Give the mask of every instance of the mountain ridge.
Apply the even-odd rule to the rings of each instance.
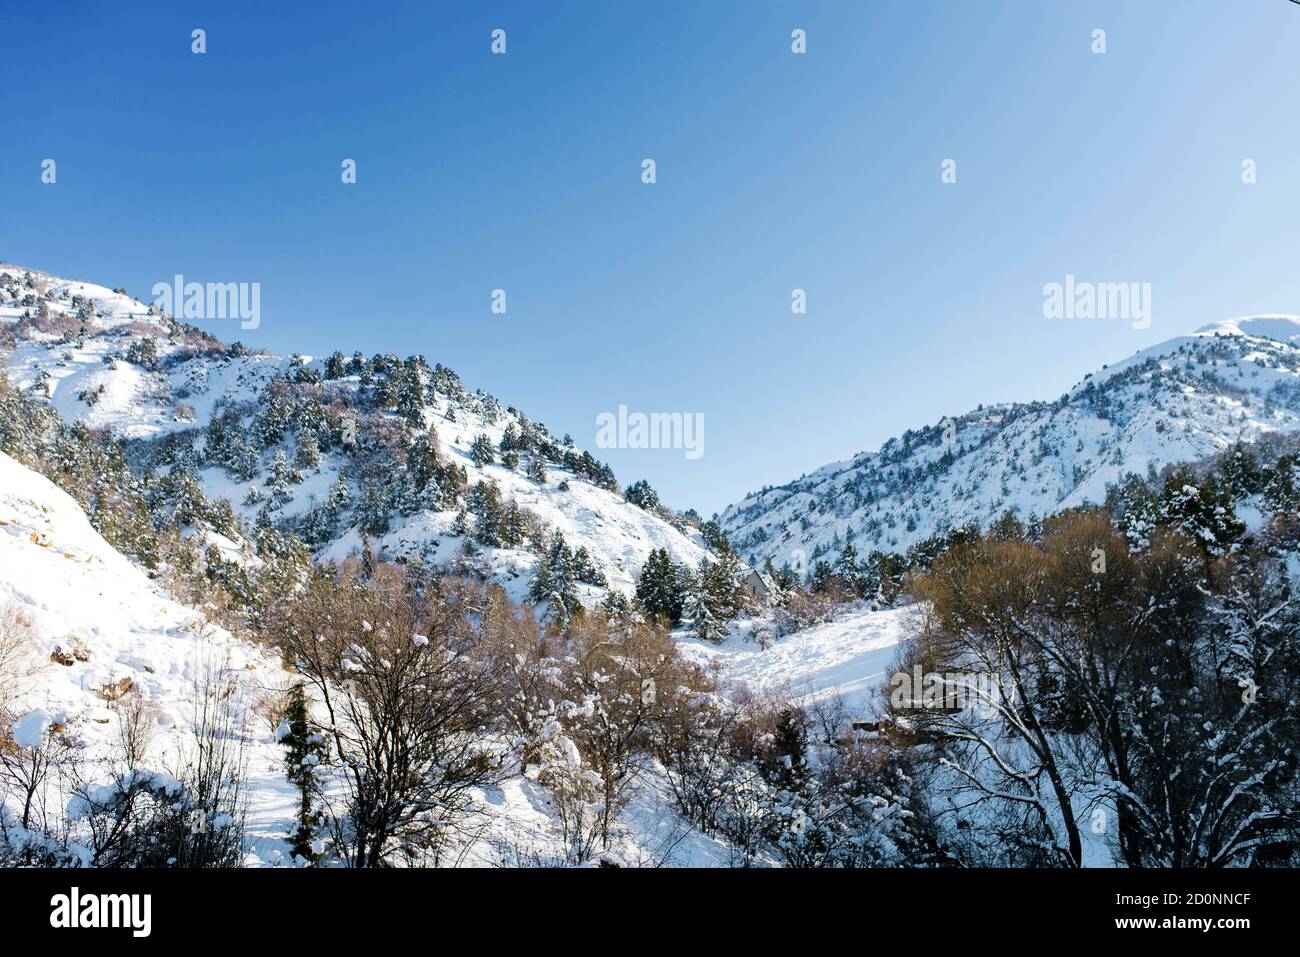
[[[117,290],[10,265],[0,265],[0,331],[10,334],[4,370],[16,388],[50,403],[63,420],[107,430],[126,440],[130,462],[141,474],[191,474],[209,498],[228,500],[235,520],[246,528],[267,523],[302,536],[320,559],[338,561],[371,548],[378,558],[414,560],[495,580],[521,601],[558,534],[575,555],[573,597],[590,605],[609,587],[629,593],[649,552],[662,547],[681,565],[696,566],[709,555],[694,520],[664,509],[640,482],[621,490],[608,466],[487,392],[466,389],[454,372],[419,356],[281,356],[224,343]]]
[[[1021,519],[1040,518],[1065,508],[1104,502],[1107,489],[1130,473],[1144,476],[1172,465],[1199,461],[1240,441],[1250,442],[1267,433],[1300,430],[1300,317],[1282,314],[1256,314],[1224,320],[1149,347],[1083,377],[1057,400],[998,403],[895,436],[876,448],[824,466],[783,485],[765,487],[728,506],[718,520],[733,544],[752,565],[769,559],[801,571],[853,539],[861,550],[902,551],[936,532],[973,522],[985,527],[1009,511]]]

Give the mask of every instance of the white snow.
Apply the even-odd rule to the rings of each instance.
[[[43,383],[52,407],[68,422],[79,421],[126,438],[147,439],[187,430],[202,430],[221,409],[253,409],[269,384],[290,369],[292,358],[269,355],[230,356],[205,352],[181,358],[178,346],[166,338],[166,325],[142,303],[95,285],[67,280],[32,271],[53,297],[46,305],[54,315],[72,315],[71,294],[85,295],[94,302],[97,318],[88,324],[85,339],[65,342],[46,333],[21,341],[3,361],[3,370],[17,389],[29,390]],[[630,593],[640,568],[653,548],[665,548],[677,563],[695,566],[707,555],[696,533],[686,534],[654,515],[552,463],[544,485],[499,463],[477,466],[468,454],[475,437],[485,432],[496,446],[509,425],[521,420],[489,397],[468,393],[455,397],[441,395],[427,408],[426,421],[437,429],[442,456],[465,468],[470,486],[485,478],[497,482],[504,498],[528,509],[550,528],[563,534],[572,549],[585,544],[594,564],[614,587]],[[423,512],[404,518],[394,514],[392,531],[371,541],[377,556],[388,559],[422,557],[433,567],[450,568],[463,561],[463,540],[451,531],[456,512]],[[513,600],[525,600],[538,560],[530,550],[483,548],[475,560],[475,568],[501,584]],[[341,472],[351,467],[346,455],[324,453],[319,469],[308,470],[275,515],[282,518],[300,515],[325,499]],[[228,498],[239,518],[252,523],[263,505],[243,505],[250,485],[262,489],[264,475],[247,482],[234,481],[221,468],[201,468],[199,478],[209,499]],[[121,358],[135,339],[153,335],[160,360],[177,360],[165,370],[151,371]],[[321,549],[317,558],[337,561],[361,551],[362,534],[351,528]],[[243,554],[239,545],[208,530],[199,533],[228,560],[255,565],[257,558]],[[24,311],[0,294],[0,319],[18,319]],[[345,394],[360,388],[357,375],[330,382]],[[0,264],[0,276],[22,277],[27,270]],[[589,603],[600,600],[600,591],[586,588],[580,596]],[[322,371],[325,362],[304,357],[315,371]],[[264,470],[273,453],[262,455]]]
[[[1057,401],[999,405],[980,409],[888,441],[878,450],[827,466],[784,485],[755,492],[726,510],[720,519],[735,548],[753,565],[770,556],[778,567],[787,562],[809,568],[818,558],[834,559],[843,541],[852,533],[860,557],[872,549],[900,552],[939,530],[972,521],[986,527],[1010,509],[1021,521],[1105,500],[1107,488],[1131,473],[1143,476],[1169,465],[1194,462],[1270,433],[1300,431],[1300,317],[1265,314],[1228,320],[1148,348],[1090,375]]]
[[[42,708],[36,708],[15,722],[12,726],[11,732],[14,743],[25,749],[34,749],[39,747],[47,731],[56,721],[55,717],[48,711]]]
[[[837,619],[780,639],[765,650],[749,639],[743,629],[718,645],[691,638],[682,638],[678,645],[687,657],[709,668],[716,667],[725,679],[741,682],[756,690],[809,702],[843,696],[851,709],[861,713],[868,705],[873,691],[888,679],[902,643],[918,612],[916,605],[876,611],[867,609],[854,610]]]

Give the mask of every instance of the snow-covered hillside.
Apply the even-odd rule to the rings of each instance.
[[[303,536],[323,561],[359,553],[366,537],[378,558],[423,560],[437,567],[468,567],[500,582],[514,599],[525,598],[544,540],[558,531],[571,549],[585,548],[598,582],[628,592],[651,549],[666,549],[676,562],[694,567],[707,553],[695,528],[663,510],[647,510],[624,500],[607,467],[488,394],[468,391],[450,370],[425,365],[421,357],[275,357],[221,344],[116,290],[0,264],[0,331],[13,336],[4,369],[15,388],[47,399],[61,417],[132,440],[132,460],[139,469],[193,472],[209,499],[228,498],[237,517],[249,525],[262,521]],[[512,503],[518,509],[501,519],[521,526],[515,536],[484,534],[483,508],[505,511]],[[428,447],[411,443],[419,435],[427,439],[442,471],[433,486],[425,473],[411,479]],[[473,452],[481,435],[491,444],[491,462]],[[469,498],[479,481],[493,487],[495,496]],[[603,589],[579,586],[581,600],[597,600]],[[230,440],[214,449],[214,420]],[[400,392],[411,382],[415,397]]]
[[[787,484],[755,492],[726,510],[720,522],[736,548],[754,565],[770,556],[776,565],[809,566],[852,536],[859,555],[872,549],[899,552],[942,529],[974,521],[985,527],[1009,510],[1023,520],[1083,504],[1104,502],[1107,488],[1130,472],[1143,477],[1168,465],[1195,461],[1266,433],[1300,430],[1300,318],[1272,315],[1232,319],[1146,349],[1085,379],[1054,402],[1016,403],[983,408],[889,440],[881,448],[820,469]]]
[[[262,694],[286,689],[294,680],[272,652],[233,637],[171,599],[138,568],[102,540],[75,501],[45,478],[0,454],[0,606],[30,621],[36,674],[26,680],[15,706],[14,740],[23,746],[33,745],[51,724],[60,724],[77,744],[78,764],[92,784],[108,778],[108,767],[99,767],[118,746],[122,714],[111,702],[128,693],[142,697],[158,727],[146,758],[151,772],[177,767],[192,744],[197,687],[214,671],[236,683],[244,759],[244,789],[248,811],[245,864],[249,866],[287,865],[295,795],[284,774],[284,750],[276,743],[275,730],[254,707]],[[564,858],[551,796],[532,779],[517,774],[476,797],[480,823],[459,859],[465,864],[550,863]],[[716,865],[729,860],[726,846],[696,833],[676,815],[653,768],[635,788],[624,820],[620,823],[614,856],[627,863]],[[516,862],[509,854],[529,856]]]
[[[30,622],[36,674],[25,681],[13,708],[31,746],[51,722],[63,726],[78,745],[78,764],[92,783],[109,778],[105,762],[120,740],[122,712],[112,704],[128,695],[139,696],[157,727],[146,758],[152,771],[179,767],[193,744],[196,686],[213,674],[234,682],[240,701],[250,709],[264,691],[285,688],[291,680],[273,653],[236,639],[169,597],[95,531],[76,502],[50,482],[0,452],[0,607]],[[282,760],[269,729],[250,721],[243,729],[250,806],[248,864],[262,864],[256,850],[265,849],[271,862],[291,813],[293,800],[282,773]]]
[[[892,673],[900,651],[899,645],[915,630],[916,604],[895,608],[877,609],[857,608],[829,622],[822,623],[777,640],[765,648],[750,639],[748,633],[740,628],[720,645],[685,637],[680,644],[683,654],[709,669],[716,668],[726,680],[742,683],[755,691],[803,702],[840,698],[856,717],[865,717],[871,699]]]

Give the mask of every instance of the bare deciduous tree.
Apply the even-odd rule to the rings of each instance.
[[[502,756],[495,747],[500,685],[495,664],[480,653],[480,636],[472,621],[484,598],[476,586],[408,581],[400,569],[381,564],[368,583],[350,575],[316,577],[290,607],[273,635],[278,648],[313,689],[325,715],[322,731],[330,741],[345,796],[342,809],[330,808],[337,850],[352,867],[382,867],[398,854],[413,864],[437,858],[472,807],[473,790],[498,780]]]

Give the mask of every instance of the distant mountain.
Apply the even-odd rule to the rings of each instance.
[[[1223,321],[1144,350],[1085,378],[1057,401],[986,406],[889,440],[877,450],[826,466],[781,486],[765,488],[728,507],[719,521],[734,545],[753,565],[770,556],[776,565],[808,566],[852,538],[859,555],[873,549],[901,552],[935,532],[972,522],[986,527],[1009,510],[1023,521],[1087,503],[1102,504],[1108,487],[1130,473],[1145,477],[1170,465],[1200,460],[1240,441],[1251,442],[1265,434],[1300,430],[1300,317],[1267,314]]]
[[[525,598],[540,561],[562,535],[578,599],[591,603],[609,587],[629,591],[650,550],[663,548],[679,563],[694,566],[708,554],[694,525],[650,501],[646,509],[623,498],[610,468],[494,396],[464,387],[454,372],[419,356],[336,354],[325,358],[268,355],[217,340],[123,292],[0,263],[0,335],[8,338],[4,369],[15,389],[46,399],[65,421],[107,430],[128,441],[129,461],[141,476],[191,476],[210,500],[228,499],[233,522],[196,530],[226,553],[247,552],[248,529],[263,523],[299,535],[321,560],[341,559],[369,548],[376,558],[421,560],[436,568],[454,568],[500,582],[515,600]]]

